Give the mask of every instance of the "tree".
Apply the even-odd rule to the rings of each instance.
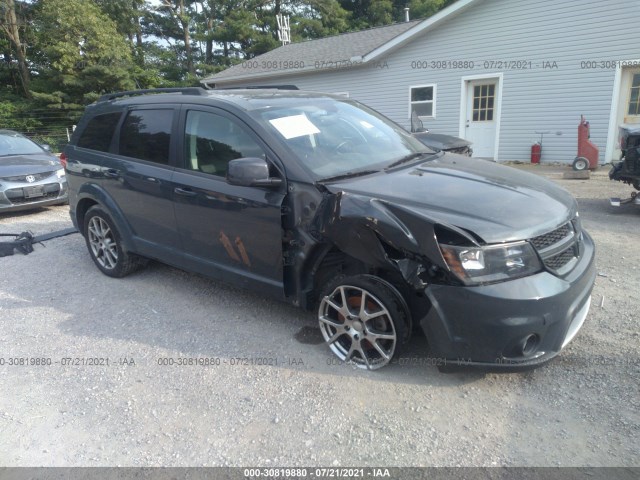
[[[79,109],[99,95],[111,91],[135,88],[135,83],[131,77],[131,73],[134,69],[129,46],[126,40],[117,30],[116,24],[94,3],[83,0],[47,0],[40,3],[34,17],[37,39],[36,46],[38,53],[34,61],[39,73],[37,83],[34,79],[34,97],[51,107],[66,110]]]
[[[131,46],[132,51],[135,55],[139,65],[144,65],[144,57],[143,53],[144,47],[144,41],[140,19],[148,13],[145,0],[94,0],[108,17],[115,22],[117,31],[128,39]]]
[[[190,75],[195,76],[195,72],[192,48],[191,43],[191,34],[190,30],[191,24],[191,12],[189,8],[188,0],[162,0],[162,5],[160,8],[169,12],[172,18],[176,21],[178,29],[182,36],[182,40],[184,45],[187,71]]]
[[[404,1],[397,4],[398,16],[403,15],[404,6],[409,6],[411,18],[416,19],[429,17],[444,8],[455,2],[455,0],[411,0],[407,5]]]
[[[351,18],[350,27],[354,30],[359,30],[372,27],[387,25],[393,22],[393,4],[392,0],[340,0],[340,3],[343,8],[351,13]]]
[[[16,56],[22,91],[23,95],[27,98],[31,98],[30,83],[30,72],[27,62],[26,45],[22,40],[21,32],[20,30],[24,28],[26,23],[23,18],[20,18],[16,11],[16,4],[14,0],[0,0],[0,28],[8,39]],[[5,51],[5,60],[8,58],[7,51]]]

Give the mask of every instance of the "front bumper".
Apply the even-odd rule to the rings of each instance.
[[[424,291],[431,304],[429,312],[420,322],[429,342],[432,356],[447,365],[496,367],[508,369],[537,366],[551,360],[572,340],[582,325],[587,315],[596,274],[594,261],[595,249],[592,238],[583,231],[583,250],[579,261],[570,273],[562,278],[546,272],[502,283],[476,287],[463,287],[440,285],[430,285]]]
[[[66,177],[58,178],[54,175],[37,182],[27,184],[19,182],[14,183],[3,181],[0,190],[0,213],[26,210],[53,205],[61,204],[68,201],[68,188]],[[23,189],[32,187],[42,187],[42,195],[31,198],[26,197]]]

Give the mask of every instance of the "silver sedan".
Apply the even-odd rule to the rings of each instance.
[[[22,135],[14,131],[0,129],[0,212],[23,210],[64,203],[68,202],[68,192],[65,171],[58,158],[44,148]]]

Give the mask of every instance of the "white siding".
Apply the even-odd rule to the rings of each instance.
[[[640,18],[640,0],[482,0],[466,11],[390,54],[385,60],[387,67],[381,65],[348,70],[284,76],[270,81],[257,81],[252,84],[297,84],[300,88],[331,92],[349,92],[351,98],[359,100],[380,111],[407,128],[411,124],[408,115],[409,85],[437,84],[437,117],[424,122],[426,127],[435,132],[459,135],[461,77],[491,73],[503,73],[502,111],[498,159],[529,161],[530,145],[539,137],[533,131],[562,131],[563,136],[545,135],[543,145],[543,161],[573,162],[577,148],[577,128],[581,113],[591,122],[591,139],[600,147],[600,162],[604,161],[615,73],[615,69],[581,69],[581,61],[640,60],[640,29],[634,27],[633,19]],[[412,69],[411,63],[419,60],[466,60],[475,62],[475,69]],[[483,60],[524,61],[533,63],[531,70],[484,70]],[[556,62],[558,69],[542,69],[543,62]]]

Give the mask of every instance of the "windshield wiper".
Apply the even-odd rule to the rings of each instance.
[[[404,163],[406,163],[423,156],[429,156],[429,157],[437,155],[442,152],[422,152],[420,153],[413,153],[405,156],[385,167],[385,170],[388,170]]]
[[[334,181],[354,177],[367,175],[380,172],[378,170],[362,170],[358,171],[353,171],[342,174],[335,176],[324,178],[318,181],[323,182]]]

